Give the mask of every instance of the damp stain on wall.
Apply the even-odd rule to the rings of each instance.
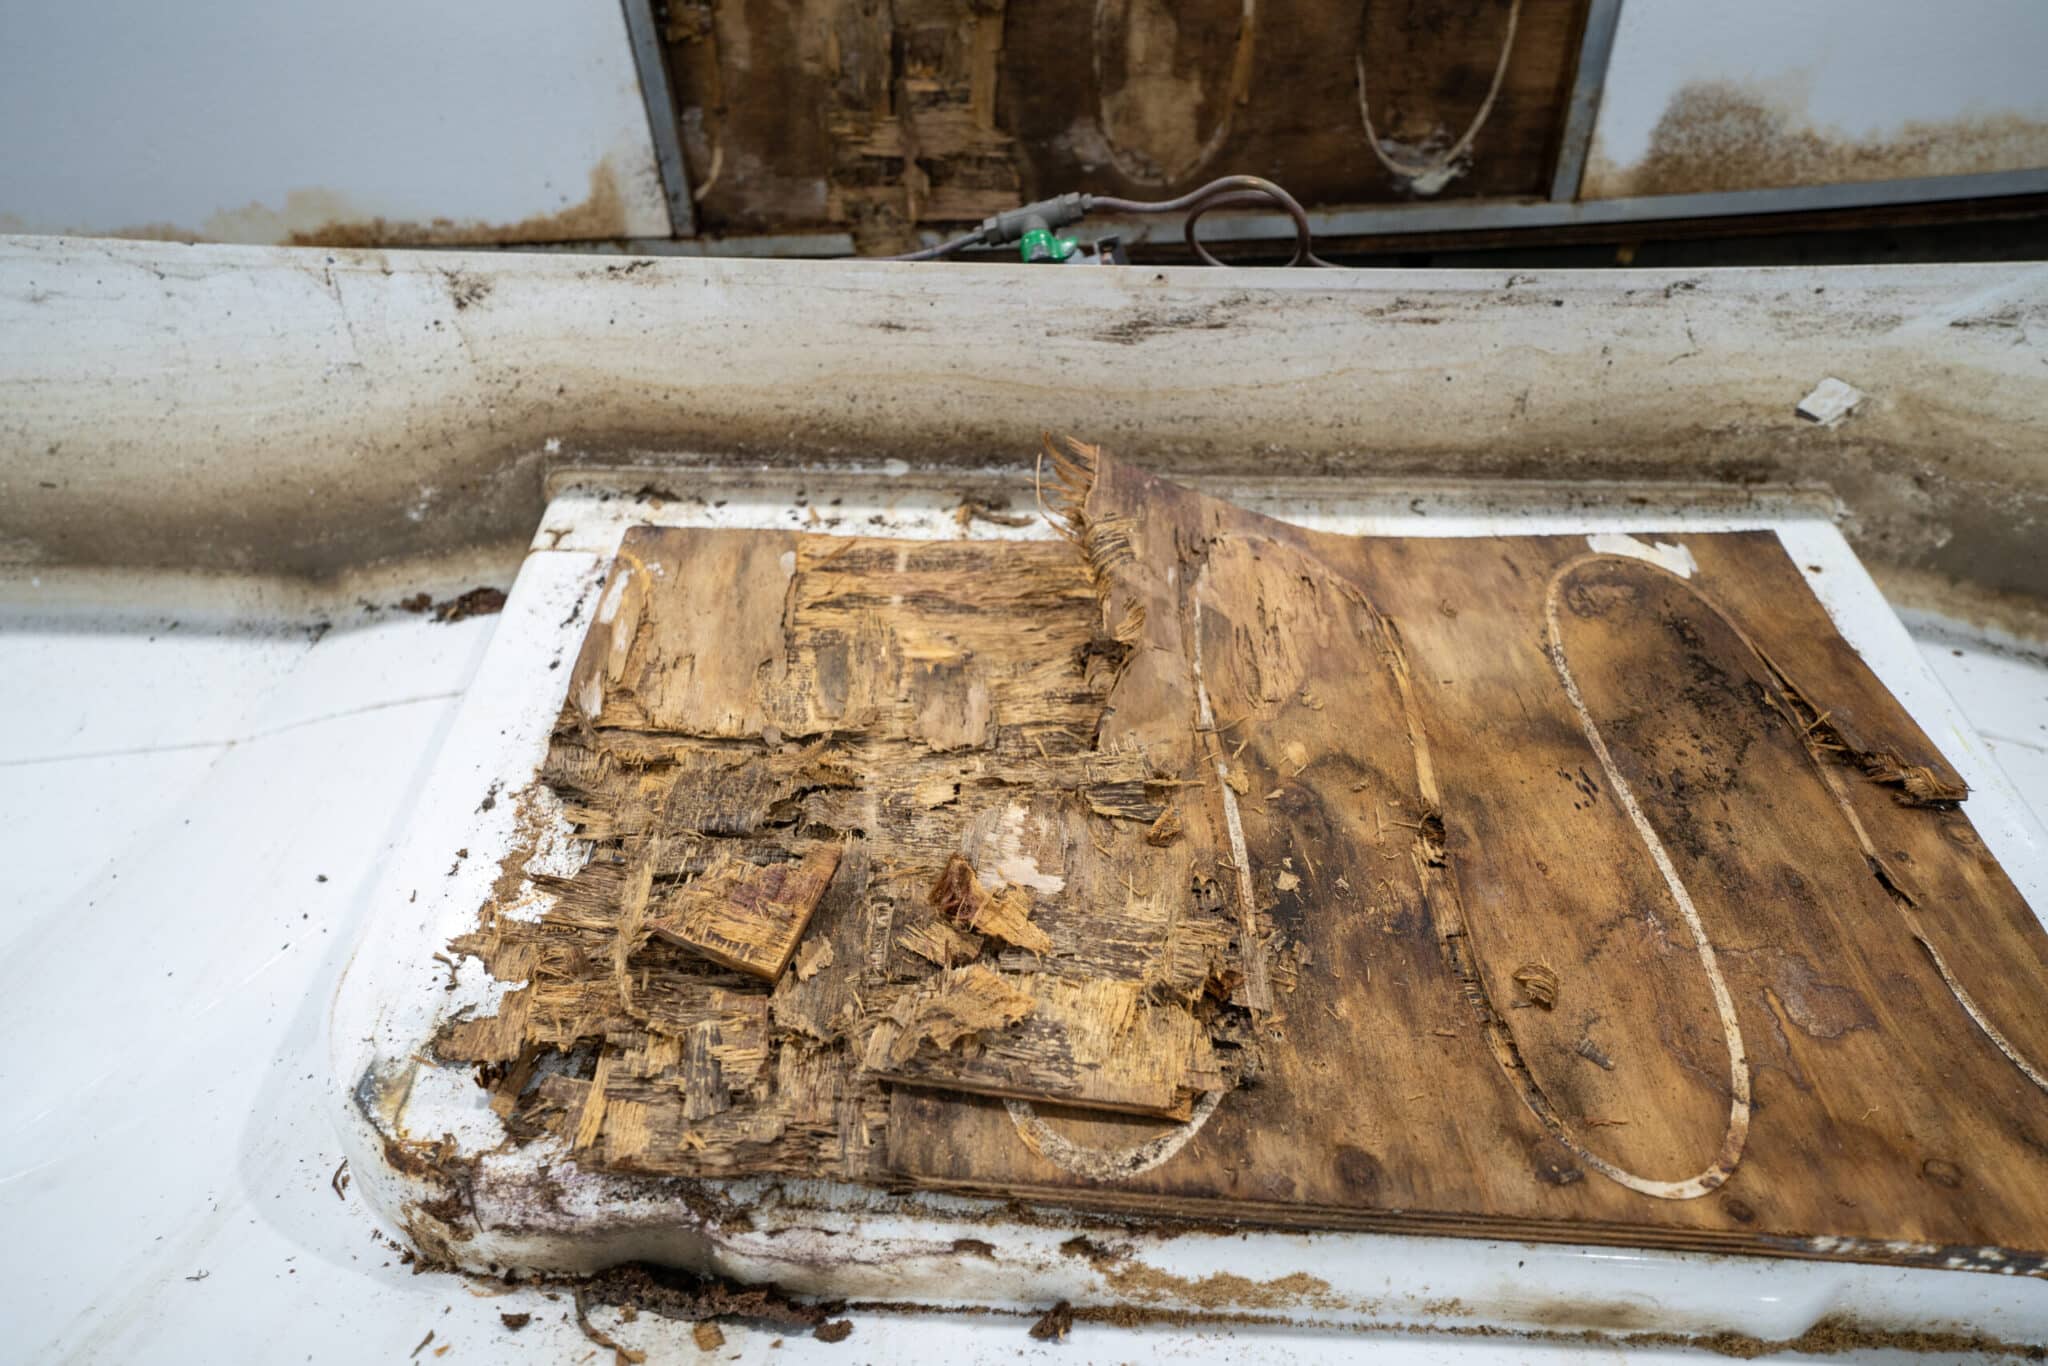
[[[1885,131],[1860,136],[1815,123],[1797,103],[1742,82],[1703,79],[1678,88],[1652,130],[1648,151],[1639,161],[1621,165],[1605,154],[1596,140],[1581,192],[1588,199],[1731,191],[1970,174],[2048,166],[2048,123],[2009,112],[1933,121],[1904,121]]]

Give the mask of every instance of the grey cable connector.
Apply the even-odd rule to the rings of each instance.
[[[1086,213],[1089,196],[1075,192],[1001,212],[984,220],[977,231],[978,244],[992,247],[1007,245],[1021,240],[1027,232],[1038,229],[1053,230],[1078,222]]]

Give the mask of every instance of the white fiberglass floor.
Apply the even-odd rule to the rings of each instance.
[[[498,618],[444,624],[398,611],[353,610],[330,624],[275,620],[230,590],[208,590],[183,609],[118,612],[17,580],[0,605],[0,848],[13,890],[0,913],[0,1223],[0,1358],[22,1361],[583,1361],[592,1350],[558,1301],[528,1289],[497,1295],[452,1275],[413,1275],[334,1177],[339,1159],[323,1078],[322,1023],[381,861],[402,833],[418,789]],[[1115,1329],[1082,1323],[1065,1345],[1030,1341],[1026,1318],[865,1314],[837,1347],[728,1324],[718,1360],[781,1361],[796,1353],[836,1362],[999,1357],[1078,1362],[1165,1356],[1277,1361],[1390,1353],[1402,1361],[1707,1358],[1683,1352],[1472,1338],[1327,1334],[1239,1325]],[[2035,814],[2048,813],[2048,666],[1923,624],[1915,638]],[[685,1326],[646,1316],[617,1333],[658,1361],[704,1361]],[[534,1320],[514,1335],[499,1316],[522,1311]]]

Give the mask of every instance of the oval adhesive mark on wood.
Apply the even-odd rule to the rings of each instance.
[[[1732,1173],[1744,1150],[1751,1117],[1750,1074],[1734,1003],[1700,912],[1665,846],[1617,764],[1603,732],[1586,705],[1564,645],[1560,619],[1561,604],[1570,580],[1587,565],[1614,561],[1612,556],[1593,554],[1566,562],[1551,579],[1545,598],[1547,645],[1551,663],[1613,798],[1627,818],[1679,912],[1706,979],[1723,1032],[1729,1070],[1729,1114],[1720,1149],[1714,1161],[1696,1175],[1677,1181],[1657,1180],[1624,1169],[1590,1152],[1555,1116],[1538,1115],[1592,1169],[1630,1189],[1663,1199],[1694,1199],[1720,1187]],[[1688,587],[1701,606],[1726,622],[1719,609]],[[1659,566],[1650,571],[1684,582]]]
[[[1222,1092],[1207,1092],[1196,1099],[1190,1117],[1152,1138],[1127,1147],[1113,1149],[1078,1144],[1053,1129],[1027,1101],[1007,1100],[1006,1107],[1021,1139],[1031,1150],[1068,1173],[1096,1181],[1124,1181],[1160,1166],[1181,1150],[1206,1124],[1222,1098]]]
[[[1213,92],[1214,68],[1185,56],[1183,49],[1197,45],[1182,28],[1190,19],[1182,7],[1155,0],[1097,0],[1092,23],[1098,123],[1111,164],[1126,178],[1145,185],[1164,186],[1183,180],[1211,161],[1228,135],[1235,110],[1249,95],[1257,0],[1241,0],[1237,34],[1223,90]],[[1123,81],[1112,90],[1108,80],[1109,54],[1121,47]],[[1205,136],[1198,123],[1205,103],[1212,109],[1212,125]]]
[[[1486,93],[1463,130],[1453,141],[1440,126],[1419,144],[1402,143],[1377,129],[1371,112],[1372,96],[1369,86],[1370,58],[1363,36],[1354,57],[1358,105],[1362,127],[1373,155],[1392,176],[1414,193],[1426,197],[1438,194],[1469,167],[1471,148],[1492,113],[1514,51],[1522,0],[1510,0],[1495,67]]]

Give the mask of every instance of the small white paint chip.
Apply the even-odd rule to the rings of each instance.
[[[1866,397],[1863,392],[1837,378],[1829,377],[1824,379],[1797,405],[1796,412],[1800,416],[1828,427],[1835,426],[1853,411]]]
[[[784,550],[777,559],[784,578],[789,578],[794,576],[797,564],[797,557],[794,550]]]
[[[548,437],[544,443],[544,454],[555,455],[560,453],[562,449],[562,440],[558,437]]]
[[[900,459],[891,459],[884,462],[883,469],[884,474],[892,478],[899,478],[908,474],[911,468],[908,462]]]
[[[1697,564],[1689,549],[1682,545],[1662,542],[1646,542],[1626,533],[1603,532],[1587,535],[1589,549],[1597,553],[1633,558],[1656,565],[1681,578],[1689,579],[1697,569]]]

